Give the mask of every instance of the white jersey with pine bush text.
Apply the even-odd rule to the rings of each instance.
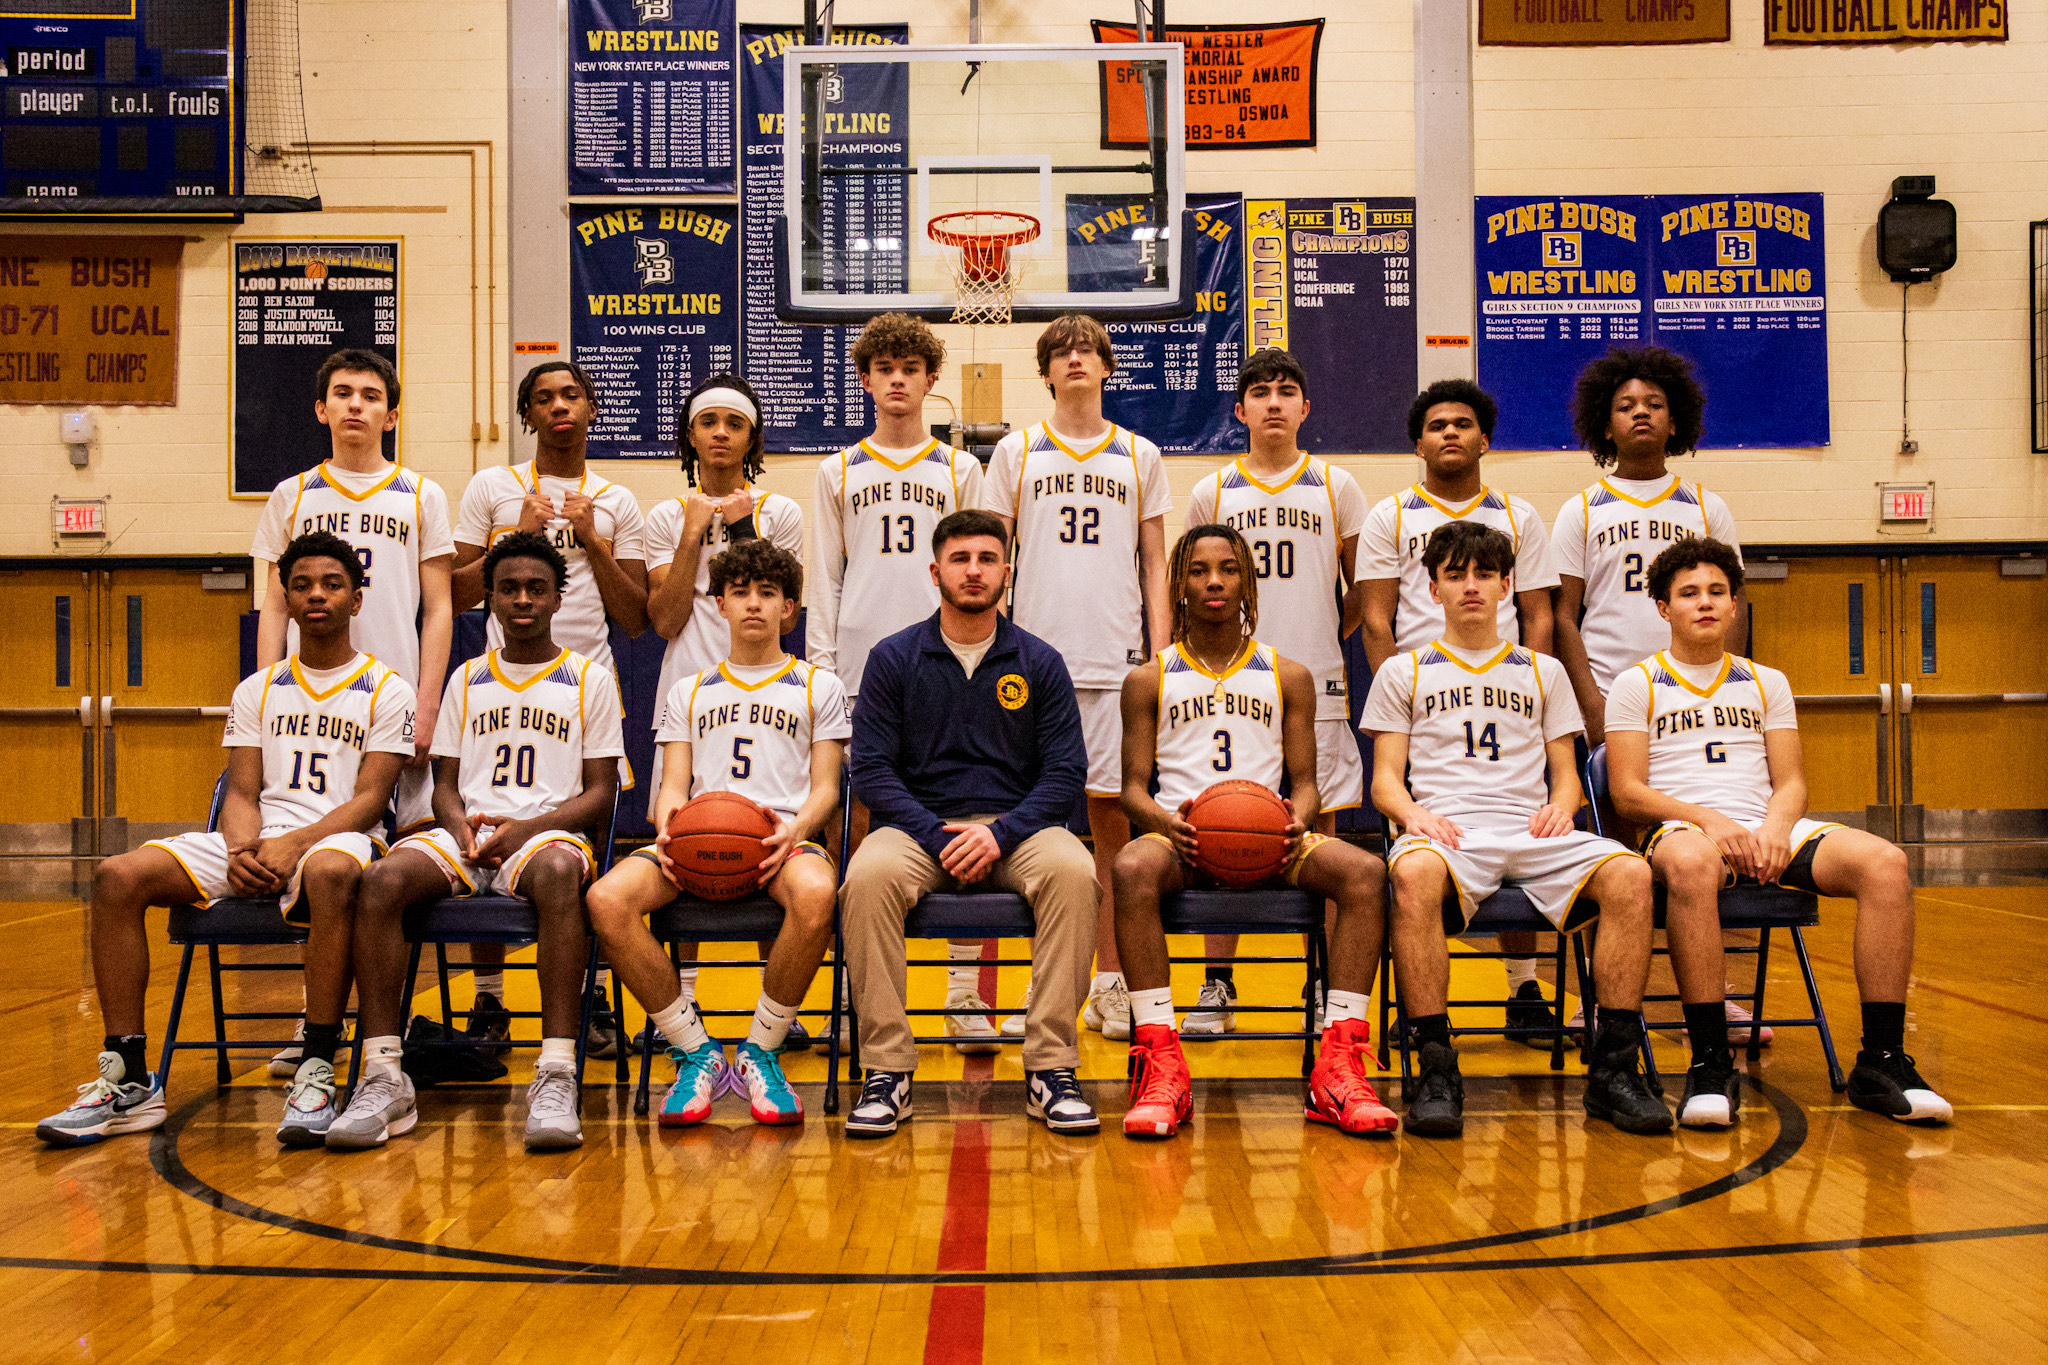
[[[1444,611],[1430,596],[1430,576],[1421,559],[1431,534],[1441,526],[1462,520],[1490,526],[1508,536],[1515,549],[1514,593],[1552,588],[1559,582],[1549,553],[1547,529],[1528,501],[1486,487],[1462,507],[1444,503],[1417,484],[1376,504],[1367,517],[1357,556],[1357,575],[1361,581],[1399,579],[1399,597],[1394,629],[1397,650],[1419,650],[1444,632]],[[1513,593],[1499,607],[1497,628],[1503,640],[1520,641],[1520,627]]]
[[[333,670],[307,671],[296,654],[245,678],[234,691],[223,741],[224,748],[255,747],[261,749],[263,777],[260,811],[264,837],[312,825],[353,798],[363,756],[382,751],[409,758],[414,754],[415,692],[408,682],[373,657],[359,652],[345,665]]]
[[[774,810],[788,821],[810,796],[812,746],[819,741],[845,741],[851,733],[844,690],[834,674],[787,655],[777,666],[736,670],[728,661],[680,680],[667,695],[656,735],[657,743],[688,742],[691,746],[692,796],[717,791],[733,792]]]
[[[497,649],[462,664],[449,678],[431,749],[433,756],[459,760],[459,790],[465,812],[522,820],[548,814],[582,792],[585,759],[624,756],[618,686],[609,668],[565,647],[550,661],[537,665],[508,665]]]
[[[1715,665],[1683,666],[1661,651],[1622,672],[1607,695],[1606,730],[1642,732],[1649,736],[1648,785],[1669,797],[1718,812],[1751,829],[1765,818],[1772,789],[1765,739],[1767,731],[1797,728],[1796,705],[1784,673],[1726,653]]]
[[[1277,792],[1285,772],[1282,724],[1284,708],[1277,651],[1262,643],[1249,640],[1233,663],[1220,673],[1212,672],[1180,644],[1171,645],[1156,658],[1159,675],[1158,736],[1156,746],[1160,806],[1171,812],[1218,782],[1247,779]]]

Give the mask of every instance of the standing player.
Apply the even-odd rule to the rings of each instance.
[[[1364,651],[1374,675],[1394,652],[1419,650],[1443,633],[1445,616],[1422,562],[1422,552],[1435,528],[1462,522],[1491,526],[1508,537],[1515,551],[1513,602],[1501,604],[1499,637],[1520,643],[1537,653],[1554,654],[1551,590],[1558,581],[1548,548],[1545,526],[1529,502],[1484,486],[1480,469],[1498,416],[1492,397],[1468,380],[1441,380],[1427,387],[1410,406],[1407,430],[1425,467],[1424,481],[1374,505],[1362,537]],[[1549,1029],[1552,1020],[1541,1004],[1534,963],[1535,935],[1518,933],[1501,936],[1503,950],[1521,955],[1507,960],[1510,1027]],[[1535,998],[1517,1006],[1513,999],[1534,991]]]
[[[556,642],[613,671],[608,629],[613,623],[632,636],[647,626],[648,575],[642,514],[630,490],[587,470],[587,431],[597,409],[597,393],[587,374],[572,361],[549,361],[533,366],[518,387],[516,404],[522,425],[536,434],[536,456],[530,463],[488,468],[472,477],[462,496],[455,531],[456,553],[453,594],[457,611],[487,600],[481,559],[497,538],[516,530],[543,534],[564,557],[569,573],[552,631]],[[510,1023],[501,1006],[503,945],[483,944],[471,946],[478,996],[470,1028],[501,1039]],[[589,1042],[593,1055],[608,1056],[617,1040],[601,1020],[594,1021]],[[505,640],[494,614],[487,623],[486,642],[495,649]],[[632,773],[622,762],[624,785],[632,787]]]
[[[1305,372],[1289,351],[1269,347],[1254,354],[1239,371],[1237,416],[1250,432],[1250,453],[1197,483],[1187,508],[1189,525],[1217,522],[1239,531],[1248,542],[1266,617],[1260,638],[1283,656],[1307,666],[1314,679],[1317,790],[1323,808],[1314,825],[1321,835],[1335,834],[1335,812],[1356,807],[1363,801],[1363,766],[1348,715],[1348,684],[1341,643],[1357,625],[1363,594],[1355,575],[1358,540],[1367,515],[1365,496],[1349,473],[1300,452],[1296,434],[1310,411]],[[1209,966],[1197,1005],[1182,1024],[1185,1035],[1218,1035],[1234,1029],[1236,996],[1231,966]],[[1205,956],[1230,958],[1237,950],[1236,935],[1207,937]]]
[[[1003,438],[989,463],[988,506],[1015,535],[1016,561],[1011,611],[1018,626],[1053,645],[1065,660],[1080,708],[1089,764],[1085,786],[1098,884],[1107,900],[1115,857],[1130,837],[1129,821],[1119,806],[1121,749],[1120,688],[1127,671],[1170,642],[1170,613],[1166,605],[1164,521],[1172,500],[1158,446],[1105,420],[1102,411],[1103,384],[1116,365],[1109,336],[1099,321],[1069,313],[1051,323],[1036,341],[1037,367],[1055,401],[1052,418]],[[1083,1014],[1084,1022],[1116,1041],[1130,1038],[1129,997],[1117,960],[1113,915],[1100,915],[1096,947],[1097,966]]]
[[[1498,614],[1514,590],[1515,547],[1501,531],[1467,522],[1439,527],[1423,552],[1432,588],[1447,618],[1444,635],[1420,649],[1397,656],[1377,672],[1360,724],[1375,739],[1372,796],[1381,813],[1404,829],[1387,858],[1394,889],[1393,958],[1410,1026],[1421,1043],[1419,1088],[1413,1092],[1405,1127],[1414,1134],[1450,1136],[1462,1133],[1463,1086],[1449,1032],[1447,935],[1461,931],[1480,902],[1504,884],[1515,884],[1559,931],[1575,929],[1590,916],[1577,902],[1582,893],[1598,903],[1601,929],[1594,956],[1602,1000],[1583,1101],[1588,1112],[1632,1133],[1661,1133],[1672,1127],[1671,1114],[1637,1068],[1643,1036],[1640,1005],[1648,968],[1652,919],[1650,868],[1618,843],[1572,828],[1582,795],[1573,748],[1581,724],[1562,667],[1555,659],[1500,638]]]
[[[678,1073],[658,1116],[662,1126],[693,1125],[706,1119],[723,1084],[744,1088],[757,1123],[799,1124],[804,1111],[775,1058],[832,940],[838,874],[817,838],[837,804],[844,743],[850,732],[842,690],[832,673],[783,653],[780,636],[794,624],[803,585],[799,558],[757,537],[722,551],[709,565],[712,598],[732,633],[731,653],[716,665],[679,680],[665,698],[657,739],[665,749],[664,777],[654,805],[655,847],[634,852],[591,889],[587,905],[605,953],[667,1044]],[[680,986],[667,955],[648,930],[643,917],[677,896],[666,830],[669,815],[695,793],[733,791],[775,811],[777,823],[760,881],[785,912],[782,929],[763,955],[767,961],[754,1017],[732,1067]]]
[[[1335,926],[1330,936],[1329,1018],[1311,1081],[1306,1116],[1353,1133],[1392,1131],[1399,1123],[1365,1077],[1361,1057],[1370,1039],[1367,1008],[1384,932],[1383,865],[1363,851],[1307,828],[1318,817],[1316,677],[1257,638],[1261,590],[1252,546],[1230,526],[1199,523],[1180,538],[1172,554],[1173,642],[1151,663],[1131,671],[1122,690],[1124,808],[1142,836],[1125,847],[1116,862],[1115,923],[1132,999],[1131,1100],[1124,1127],[1128,1136],[1172,1136],[1192,1112],[1191,1078],[1174,1029],[1167,947],[1160,917],[1160,898],[1208,881],[1193,865],[1199,837],[1185,817],[1191,801],[1216,782],[1243,778],[1276,790],[1284,773],[1292,780],[1292,846],[1282,880],[1335,902]],[[1148,793],[1155,767],[1160,781],[1157,800]]]
[[[851,350],[853,360],[876,409],[876,431],[860,442],[820,461],[813,504],[818,575],[807,617],[807,658],[840,678],[853,705],[870,648],[882,639],[927,617],[938,607],[939,596],[930,574],[932,533],[939,521],[954,511],[981,507],[983,470],[978,460],[931,437],[924,424],[923,403],[940,374],[945,349],[927,323],[902,313],[884,313],[867,323]],[[961,1051],[992,1052],[999,1046],[979,993],[979,941],[953,943],[946,1008],[976,1012],[946,1016],[946,1031],[962,1037]],[[857,804],[851,815],[855,845],[866,833],[867,811]]]
[[[334,1114],[333,1063],[351,983],[351,940],[360,874],[377,851],[369,833],[383,817],[402,766],[413,755],[413,691],[396,672],[354,648],[349,626],[362,601],[363,570],[350,545],[330,533],[316,532],[294,538],[275,563],[300,646],[290,658],[249,675],[234,691],[223,743],[229,751],[228,780],[216,832],[178,835],[102,861],[94,875],[91,928],[94,975],[106,1031],[98,1076],[69,1108],[37,1125],[37,1136],[54,1145],[81,1145],[159,1126],[166,1117],[161,1079],[147,1070],[143,1012],[150,965],[145,915],[149,906],[275,895],[288,923],[306,926],[304,1056],[297,1065],[278,1136],[287,1146],[317,1145]]]
[[[685,399],[678,448],[681,468],[693,492],[655,505],[647,518],[649,615],[658,633],[667,641],[656,695],[660,706],[678,682],[715,667],[731,652],[731,632],[710,585],[710,561],[729,547],[758,537],[801,558],[803,551],[802,511],[792,499],[757,488],[754,483],[764,469],[764,436],[758,397],[746,380],[733,373],[717,373],[702,380]],[[685,999],[695,998],[697,944],[685,942],[678,950],[687,963],[680,978]],[[664,780],[665,746],[656,746],[652,783],[658,793]],[[795,1051],[809,1045],[801,1023],[792,1026],[784,1045]],[[763,942],[760,953],[766,959],[770,945]]]
[[[363,607],[351,626],[353,642],[415,687],[418,698],[416,753],[398,782],[393,824],[400,834],[432,822],[429,748],[448,659],[453,617],[449,590],[453,547],[446,494],[435,482],[383,459],[381,436],[397,424],[401,386],[390,360],[370,350],[344,349],[327,356],[316,379],[315,418],[330,429],[331,457],[313,470],[281,482],[266,504],[250,553],[264,567],[257,649],[259,669],[276,664],[299,648],[276,563],[291,539],[314,530],[331,532],[352,545],[364,570]],[[296,1045],[278,1053],[269,1064],[272,1076],[290,1077],[297,1069],[302,1053]]]
[[[447,895],[514,894],[532,899],[539,913],[538,973],[543,1021],[543,1047],[529,1091],[525,1143],[529,1151],[580,1146],[575,1046],[587,952],[581,889],[595,863],[588,832],[604,829],[612,808],[623,749],[618,691],[610,670],[554,642],[550,631],[569,572],[565,557],[540,533],[516,532],[498,538],[483,560],[483,578],[503,646],[465,663],[449,681],[434,742],[436,827],[401,840],[364,881],[356,933],[364,1046],[362,1083],[324,1139],[331,1148],[373,1147],[413,1129],[417,1113],[412,1083],[400,1068],[409,952],[402,927],[406,908]]]
[[[1551,543],[1559,580],[1555,632],[1558,658],[1565,665],[1585,719],[1588,745],[1603,743],[1606,698],[1618,676],[1669,643],[1669,628],[1646,589],[1646,568],[1662,549],[1684,536],[1709,536],[1739,550],[1737,527],[1724,501],[1698,483],[1687,483],[1668,470],[1668,458],[1694,451],[1702,434],[1705,397],[1688,360],[1662,347],[1612,348],[1579,375],[1574,402],[1575,431],[1598,467],[1613,466],[1614,473],[1562,504]],[[1533,980],[1516,986],[1518,1007],[1537,1006],[1538,1016],[1527,1022],[1545,1023],[1540,990]],[[1727,1020],[1746,1024],[1750,1014],[1736,1002],[1724,1002]],[[1731,636],[1738,648],[1746,632],[1738,621]],[[1533,1033],[1524,1036],[1532,1046],[1549,1046]],[[1746,1027],[1734,1041],[1749,1042]]]
[[[1617,811],[1647,828],[1643,848],[1669,895],[1668,932],[1693,1054],[1679,1119],[1689,1126],[1726,1126],[1735,1122],[1740,1098],[1725,1014],[1717,893],[1735,877],[1856,900],[1855,970],[1862,1001],[1862,1045],[1847,1084],[1852,1104],[1903,1122],[1947,1122],[1952,1107],[1927,1085],[1904,1048],[1905,1001],[1912,968],[1915,907],[1907,860],[1899,848],[1869,833],[1806,818],[1807,792],[1793,696],[1783,673],[1726,653],[1742,588],[1742,565],[1733,547],[1714,539],[1684,538],[1664,549],[1647,566],[1645,588],[1669,626],[1668,646],[1617,677],[1606,700],[1610,785]]]

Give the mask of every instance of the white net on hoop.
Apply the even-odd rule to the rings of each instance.
[[[1016,287],[1022,273],[1022,258],[1014,251],[1006,252],[1000,269],[991,270],[980,264],[971,270],[966,259],[969,253],[957,246],[945,245],[941,250],[956,288],[956,302],[951,321],[957,324],[976,325],[1006,325],[1010,323]]]

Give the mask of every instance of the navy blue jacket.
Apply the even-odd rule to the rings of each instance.
[[[936,859],[953,838],[942,825],[968,815],[1002,812],[991,828],[1004,855],[1045,827],[1064,824],[1083,791],[1087,764],[1080,718],[1068,670],[1058,650],[999,615],[994,638],[971,679],[941,636],[938,613],[877,643],[868,657],[853,717],[851,786],[878,825],[903,829]]]

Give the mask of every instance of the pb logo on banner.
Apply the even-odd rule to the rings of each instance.
[[[1717,239],[1717,265],[1725,267],[1742,267],[1754,265],[1757,259],[1756,236],[1754,231],[1724,230],[1719,233]]]
[[[635,254],[634,268],[638,276],[639,287],[643,290],[654,284],[674,282],[674,268],[667,242],[662,239],[635,236],[634,240]]]
[[[1576,268],[1583,259],[1581,233],[1574,232],[1546,232],[1542,239],[1542,263],[1547,268]]]

